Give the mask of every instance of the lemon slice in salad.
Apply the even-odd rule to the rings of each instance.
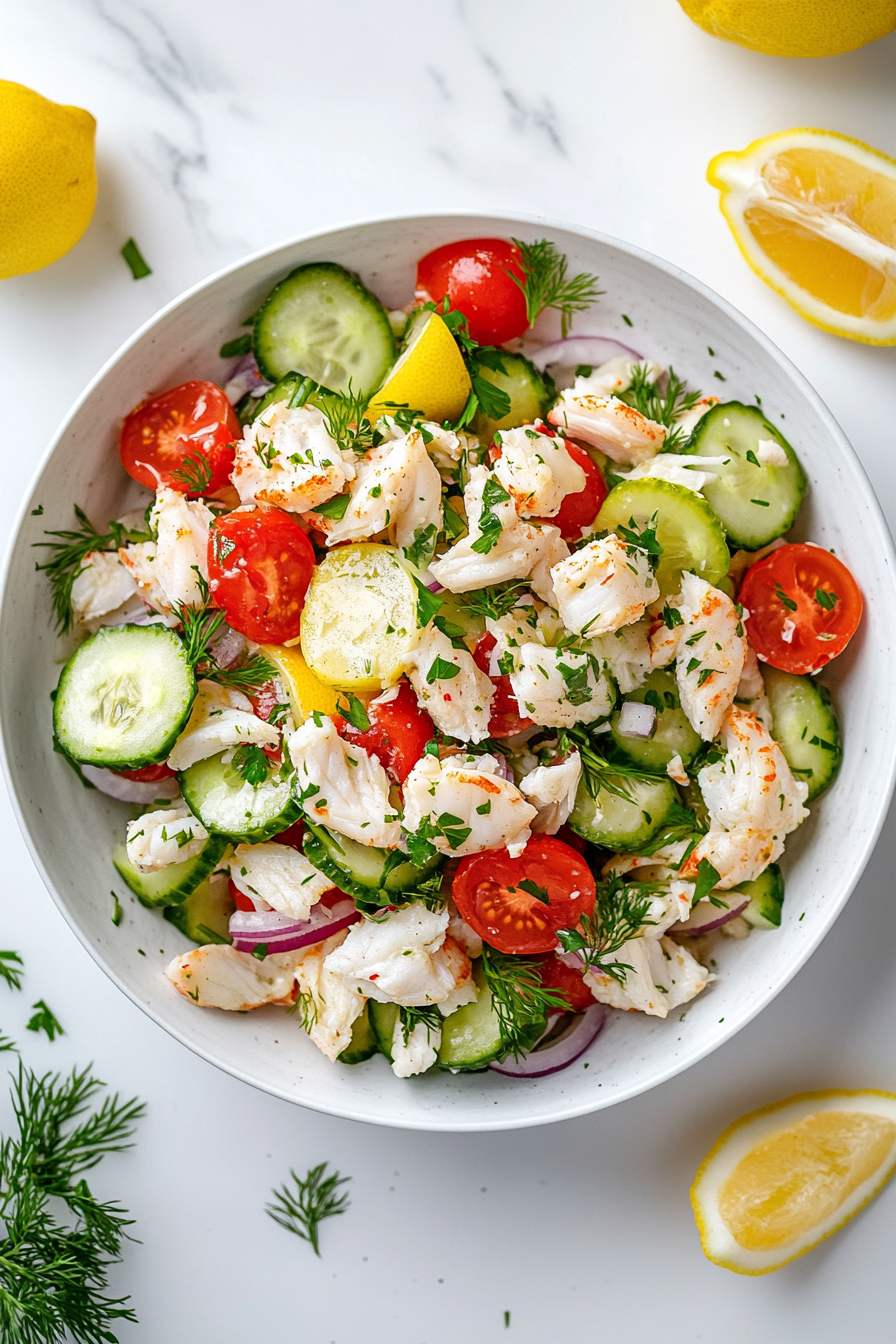
[[[329,716],[337,712],[338,695],[334,688],[321,682],[308,666],[300,648],[280,645],[263,645],[260,650],[276,667],[285,684],[296,724],[303,723],[315,710]]]
[[[896,161],[857,140],[830,131],[803,128],[784,131],[755,141],[742,151],[718,154],[708,165],[707,180],[721,192],[720,207],[749,266],[807,320],[835,334],[871,344],[896,344]]]
[[[372,422],[381,415],[389,414],[395,406],[405,406],[422,413],[425,419],[438,422],[458,419],[471,393],[471,380],[458,347],[450,331],[440,316],[433,312],[415,326],[406,347],[393,367],[382,387],[373,396],[366,414]]]
[[[874,1091],[831,1090],[796,1095],[741,1117],[720,1136],[703,1161],[691,1189],[691,1200],[705,1253],[714,1263],[745,1275],[759,1275],[777,1269],[804,1254],[845,1224],[880,1191],[896,1170],[896,1094]]]

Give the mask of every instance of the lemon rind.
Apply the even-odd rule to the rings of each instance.
[[[883,1115],[896,1122],[896,1094],[875,1089],[827,1089],[796,1094],[746,1114],[729,1126],[713,1144],[696,1173],[689,1194],[703,1250],[710,1261],[740,1275],[756,1277],[772,1272],[802,1257],[832,1235],[858,1214],[879,1192],[896,1173],[896,1137],[886,1160],[873,1174],[860,1184],[830,1217],[786,1247],[764,1252],[750,1251],[738,1244],[722,1222],[715,1203],[719,1187],[741,1159],[767,1135],[820,1110],[855,1110],[863,1113]],[[855,1104],[860,1100],[872,1103],[864,1105]]]

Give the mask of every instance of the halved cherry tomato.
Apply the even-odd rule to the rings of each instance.
[[[417,294],[438,303],[448,296],[451,307],[466,316],[472,340],[484,345],[500,345],[523,335],[529,327],[526,305],[522,291],[507,272],[511,272],[522,280],[524,276],[519,250],[513,244],[501,239],[486,238],[466,240],[445,245],[429,253],[417,263]]]
[[[313,547],[298,522],[287,513],[269,506],[259,506],[246,512],[232,512],[216,519],[210,526],[208,552],[209,583],[213,602],[223,609],[232,628],[258,642],[283,643],[298,636],[304,599],[313,573],[315,559]]]
[[[546,988],[558,991],[566,998],[570,1011],[581,1012],[592,1005],[595,1001],[594,997],[583,979],[582,971],[569,966],[554,953],[548,953],[540,959],[540,969],[542,984]]]
[[[277,683],[271,679],[255,689],[248,695],[256,715],[267,723],[278,706],[282,703],[279,697]],[[265,744],[262,748],[263,752],[272,760],[278,762],[282,761],[282,749],[280,745]]]
[[[416,697],[409,683],[403,678],[398,684],[396,697],[386,703],[369,705],[367,710],[371,727],[363,731],[355,727],[338,714],[332,717],[340,736],[376,756],[392,778],[399,784],[403,784],[414,765],[422,758],[426,744],[436,735],[431,717],[418,707]]]
[[[157,782],[175,777],[175,773],[164,762],[148,766],[133,770],[120,770],[113,772],[125,779],[141,782]]]
[[[520,715],[518,702],[512,688],[509,675],[490,675],[489,670],[490,655],[496,644],[495,638],[490,634],[485,634],[478,641],[473,654],[474,661],[479,669],[489,675],[495,687],[495,692],[491,704],[491,714],[488,731],[490,737],[500,738],[513,736],[532,726],[534,721],[530,718]]]
[[[506,851],[489,851],[462,859],[454,879],[452,895],[462,917],[488,944],[505,953],[528,954],[552,951],[558,946],[556,929],[574,928],[583,915],[591,915],[596,899],[595,881],[587,864],[577,852],[554,836],[532,836],[519,858],[511,858]]]
[[[273,837],[272,842],[288,845],[300,851],[302,850],[305,830],[304,819],[300,818],[282,832]]]
[[[229,484],[234,460],[234,443],[242,436],[239,422],[223,390],[209,381],[190,381],[138,405],[126,417],[122,427],[120,445],[121,460],[128,475],[154,491],[160,483],[188,495],[209,494]]]
[[[576,833],[568,826],[563,824],[556,833],[558,838],[581,854],[585,853],[587,843],[584,838]]]
[[[841,561],[822,547],[808,544],[788,544],[776,550],[747,570],[738,598],[748,613],[746,620],[748,638],[758,657],[772,666],[791,674],[815,673],[843,651],[860,623],[864,601],[855,580]]]

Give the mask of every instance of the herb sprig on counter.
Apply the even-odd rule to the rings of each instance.
[[[274,1201],[264,1207],[270,1217],[282,1227],[310,1243],[316,1254],[320,1258],[319,1230],[322,1220],[345,1213],[350,1205],[348,1194],[338,1188],[350,1182],[351,1177],[342,1177],[338,1171],[325,1175],[328,1163],[324,1162],[307,1171],[305,1178],[301,1178],[291,1169],[292,1187],[286,1184],[273,1191]]]

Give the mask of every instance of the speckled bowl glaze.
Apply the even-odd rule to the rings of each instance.
[[[76,935],[123,992],[181,1042],[234,1076],[287,1100],[331,1114],[390,1126],[438,1130],[486,1130],[545,1124],[614,1105],[684,1070],[737,1032],[789,982],[831,927],[862,873],[882,824],[893,787],[896,721],[885,709],[891,695],[896,602],[892,542],[867,478],[843,434],[813,389],[773,344],[728,304],[677,268],[619,241],[570,225],[524,216],[446,214],[366,221],[296,239],[246,259],[192,289],[160,312],[128,341],[85,390],[49,447],[24,505],[8,559],[2,601],[3,665],[0,704],[5,770],[19,820],[43,878]],[[682,1014],[679,1009],[667,1020],[616,1012],[588,1052],[565,1072],[522,1082],[487,1071],[464,1076],[438,1072],[398,1081],[380,1056],[356,1067],[332,1066],[279,1008],[243,1015],[197,1009],[176,993],[161,973],[168,958],[187,946],[172,926],[122,892],[126,918],[118,929],[110,921],[110,887],[121,888],[108,857],[123,831],[127,808],[81,786],[75,774],[52,749],[50,699],[63,649],[53,631],[48,586],[34,568],[33,544],[44,529],[70,526],[74,501],[100,522],[128,506],[130,487],[116,452],[120,417],[147,395],[192,377],[221,380],[226,370],[216,353],[279,278],[302,261],[333,260],[356,270],[388,306],[408,302],[419,255],[456,238],[484,236],[551,237],[574,269],[599,273],[604,294],[595,310],[578,318],[577,331],[617,337],[688,378],[691,385],[721,392],[713,371],[725,374],[724,395],[751,402],[756,394],[797,450],[812,484],[796,532],[833,549],[850,566],[866,597],[862,630],[826,675],[841,719],[846,749],[839,778],[788,843],[783,927],[724,945],[717,981]],[[138,947],[166,951],[141,956]]]

